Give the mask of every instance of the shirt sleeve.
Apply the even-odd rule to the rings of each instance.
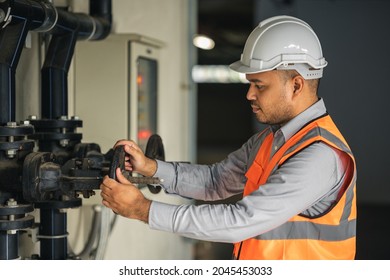
[[[228,155],[226,159],[218,163],[211,165],[200,165],[176,162],[169,162],[157,161],[157,170],[155,176],[163,180],[163,187],[167,193],[176,194],[187,198],[191,198],[206,201],[222,200],[237,194],[242,193],[246,179],[245,175],[249,158],[255,148],[255,143],[259,135],[255,135],[239,149]]]
[[[152,202],[149,217],[149,226],[153,229],[162,230],[179,234],[191,238],[209,241],[235,243],[266,232],[282,224],[292,217],[311,207],[335,192],[342,184],[343,170],[340,158],[336,152],[324,143],[315,143],[288,160],[278,169],[272,173],[265,184],[255,191],[234,204],[175,205],[171,205],[159,202]]]

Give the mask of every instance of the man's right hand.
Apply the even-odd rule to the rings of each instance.
[[[124,151],[126,152],[125,161],[125,169],[132,172],[133,171],[148,177],[152,177],[156,173],[157,169],[157,164],[155,160],[146,157],[141,149],[134,141],[130,140],[118,140],[114,146],[114,150],[118,146],[124,146]]]

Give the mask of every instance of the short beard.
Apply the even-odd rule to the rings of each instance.
[[[284,125],[294,117],[293,111],[291,107],[287,105],[284,105],[276,111],[276,113],[270,116],[265,115],[263,111],[263,116],[265,120],[262,120],[260,115],[256,115],[256,118],[260,123],[268,125]]]

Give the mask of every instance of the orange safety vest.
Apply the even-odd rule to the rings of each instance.
[[[246,173],[247,181],[244,190],[244,196],[248,195],[266,183],[269,176],[275,168],[280,167],[285,161],[313,143],[320,141],[347,154],[350,160],[346,172],[343,188],[333,206],[323,214],[315,217],[310,217],[299,214],[293,217],[283,224],[269,231],[241,242],[234,244],[233,259],[267,259],[271,260],[284,259],[308,260],[313,259],[354,259],[356,248],[356,165],[354,157],[348,145],[328,114],[310,122],[294,135],[270,158],[273,139],[273,134],[268,128],[260,135],[264,140],[253,163]]]

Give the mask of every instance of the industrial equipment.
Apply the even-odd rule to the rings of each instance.
[[[50,2],[43,0],[0,0],[0,103],[1,107],[0,118],[0,259],[20,259],[19,248],[20,232],[28,230],[35,232],[35,236],[40,242],[40,253],[30,257],[38,259],[70,259],[67,241],[68,234],[66,209],[80,207],[82,203],[81,197],[88,198],[99,188],[102,179],[123,162],[123,150],[110,150],[104,155],[97,143],[81,143],[82,134],[77,132],[77,128],[82,127],[82,119],[68,116],[67,76],[75,45],[77,40],[103,40],[109,35],[111,27],[111,0],[90,1],[90,14],[73,13],[56,7]],[[15,121],[15,72],[27,34],[31,31],[45,33],[49,41],[41,74],[41,117],[32,116],[27,120]],[[145,154],[163,159],[164,155],[161,138],[154,134]],[[159,182],[156,178],[129,178],[138,184],[148,185],[153,192],[159,192],[155,184]],[[31,214],[35,209],[39,210],[39,223]]]

